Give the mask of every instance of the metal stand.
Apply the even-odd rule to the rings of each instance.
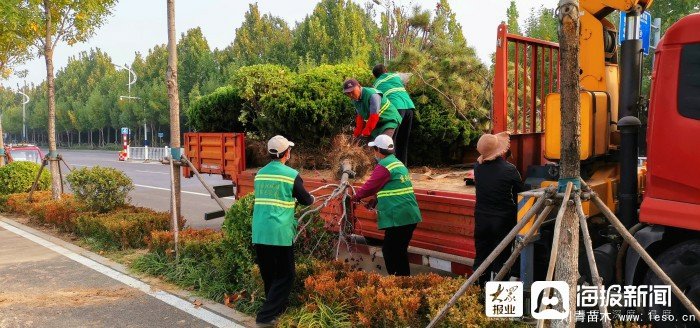
[[[62,162],[71,173],[74,170],[62,157],[59,153],[55,159],[50,159],[48,155],[47,155],[42,159],[42,163],[37,175],[33,183],[28,196],[28,200],[30,203],[33,199],[33,194],[38,187],[38,183],[40,179],[42,173],[45,167],[48,165],[49,161],[59,161],[59,173],[61,184],[61,193],[64,193],[64,188],[63,175],[61,169],[60,163]]]
[[[453,296],[449,301],[435,316],[427,327],[435,327],[446,314],[447,312],[486,269],[502,252],[511,242],[519,231],[539,212],[543,205],[545,206],[520,244],[516,245],[514,251],[496,277],[497,281],[503,279],[527,244],[532,242],[534,233],[553,209],[555,202],[561,204],[556,219],[552,247],[546,280],[551,281],[554,275],[554,271],[558,250],[560,229],[562,218],[568,206],[575,206],[588,262],[591,272],[592,281],[600,291],[603,287],[602,281],[597,268],[586,217],[581,204],[581,199],[590,199],[594,203],[627,243],[635,250],[654,273],[666,284],[670,285],[673,293],[689,311],[694,317],[700,317],[700,312],[697,308],[682,292],[636,240],[614,214],[587,184],[581,179],[581,190],[573,190],[573,184],[568,181],[565,193],[554,193],[554,186],[541,191],[524,192],[527,196],[536,197],[537,201],[517,224],[478,268],[474,272]],[[607,307],[601,302],[599,309],[601,313],[607,313]],[[607,328],[611,327],[611,321],[602,321],[603,327]],[[544,321],[539,319],[537,327],[543,327]]]

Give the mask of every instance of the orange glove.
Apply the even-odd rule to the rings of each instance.
[[[361,115],[356,115],[356,125],[353,133],[353,137],[357,137],[360,136],[365,124],[364,120]]]
[[[379,115],[377,114],[371,114],[368,119],[363,131],[362,132],[362,136],[370,136],[371,132],[373,131],[379,121]]]

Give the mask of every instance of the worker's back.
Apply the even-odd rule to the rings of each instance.
[[[511,164],[499,157],[491,161],[486,161],[476,166],[474,170],[474,177],[476,188],[476,203],[475,212],[481,214],[504,216],[512,215],[514,216],[517,210],[516,201],[517,193],[522,191],[522,184],[520,176],[516,168]]]

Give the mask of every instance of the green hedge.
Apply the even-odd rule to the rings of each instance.
[[[342,82],[351,76],[358,79],[367,86],[372,82],[370,71],[353,65],[323,65],[300,73],[292,72],[284,66],[266,64],[243,67],[232,77],[232,85],[220,88],[211,94],[201,97],[193,103],[187,113],[190,125],[194,130],[206,132],[256,132],[265,139],[278,134],[287,136],[300,146],[315,149],[320,146],[328,146],[332,137],[349,128],[354,116],[352,103],[341,91]]]
[[[16,193],[28,192],[31,188],[40,168],[40,165],[35,163],[23,161],[15,161],[0,168],[0,195],[6,195]],[[45,167],[39,180],[38,190],[48,190],[51,182],[50,172]]]

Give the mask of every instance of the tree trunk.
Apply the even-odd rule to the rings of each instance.
[[[175,25],[175,0],[167,0],[168,47],[168,65],[166,73],[166,79],[170,109],[170,136],[171,134],[170,147],[173,149],[179,150],[181,146],[180,141],[180,122],[179,99],[177,75],[177,43]],[[172,158],[173,163],[172,168],[174,196],[172,200],[172,216],[179,221],[181,211],[180,174],[180,168],[176,161],[180,158]],[[175,222],[170,230],[174,232],[177,227]]]
[[[5,164],[5,158],[6,154],[4,152],[4,138],[2,126],[2,115],[0,112],[0,167],[4,166]]]
[[[568,183],[567,179],[580,179],[580,113],[579,60],[579,19],[578,0],[560,0],[559,5],[558,16],[560,27],[559,31],[561,83],[561,138],[560,185]],[[559,250],[556,261],[555,280],[568,282],[569,288],[569,317],[562,320],[552,321],[552,327],[575,327],[576,293],[576,287],[578,278],[579,220],[573,205],[563,204],[567,208],[562,219],[559,244]],[[574,193],[578,193],[577,189]]]
[[[61,178],[59,172],[59,162],[57,161],[56,132],[55,122],[56,118],[55,97],[55,86],[53,60],[53,47],[51,37],[51,0],[44,0],[44,12],[46,20],[44,50],[44,55],[46,64],[47,76],[48,119],[49,159],[50,172],[52,177],[52,195],[54,200],[61,200]]]

